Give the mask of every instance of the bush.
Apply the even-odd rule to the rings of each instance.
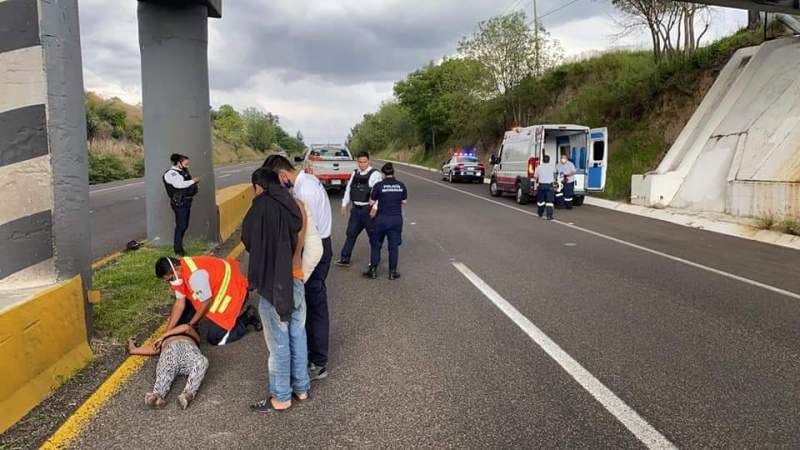
[[[89,152],[89,178],[90,184],[98,184],[130,178],[130,174],[120,159],[112,155],[99,155]]]

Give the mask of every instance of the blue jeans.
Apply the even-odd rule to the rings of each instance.
[[[282,322],[274,306],[266,299],[259,296],[259,311],[263,326],[263,331],[267,347],[269,351],[268,365],[270,394],[279,402],[289,402],[293,392],[299,394],[307,393],[310,388],[310,382],[308,370],[308,353],[305,326],[306,316],[306,309],[304,283],[300,280],[294,278],[294,308],[289,322]]]

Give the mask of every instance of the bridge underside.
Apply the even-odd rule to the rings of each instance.
[[[800,0],[711,0],[692,0],[692,3],[696,3],[735,8],[781,13],[800,15]]]

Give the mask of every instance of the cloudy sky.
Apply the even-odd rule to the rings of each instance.
[[[532,10],[532,0],[223,0],[223,19],[209,19],[209,57],[212,106],[230,103],[238,109],[253,106],[278,114],[284,127],[291,133],[301,130],[309,143],[343,142],[350,128],[364,113],[374,111],[381,101],[391,98],[393,82],[426,63],[454,53],[459,39],[475,30],[478,21],[516,9]],[[107,97],[116,96],[135,105],[141,101],[141,88],[135,0],[113,0],[116,8],[108,8],[109,0],[79,0],[80,8],[85,87]],[[573,56],[614,47],[645,47],[649,43],[645,35],[631,36],[621,40],[612,37],[619,32],[610,0],[538,0],[538,8],[544,24],[561,43],[567,55]],[[716,8],[709,39],[721,37],[746,24],[746,12]]]

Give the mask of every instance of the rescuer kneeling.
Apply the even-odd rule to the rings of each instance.
[[[371,199],[372,208],[369,215],[375,220],[371,241],[371,251],[370,266],[363,276],[373,279],[377,278],[377,271],[380,261],[380,255],[384,239],[388,239],[389,267],[389,280],[399,279],[400,275],[397,271],[403,224],[402,206],[407,203],[407,190],[405,185],[394,177],[393,163],[386,163],[381,170],[385,177],[383,181],[376,184],[372,190]]]
[[[224,345],[235,341],[246,335],[248,324],[257,330],[261,329],[260,321],[250,307],[245,308],[244,314],[240,314],[247,298],[248,280],[241,274],[238,261],[207,256],[185,257],[180,259],[165,257],[161,258],[156,262],[155,269],[156,276],[168,282],[176,297],[170,317],[167,332],[179,325],[186,324],[194,328],[204,316],[209,322],[207,340],[210,345]]]

